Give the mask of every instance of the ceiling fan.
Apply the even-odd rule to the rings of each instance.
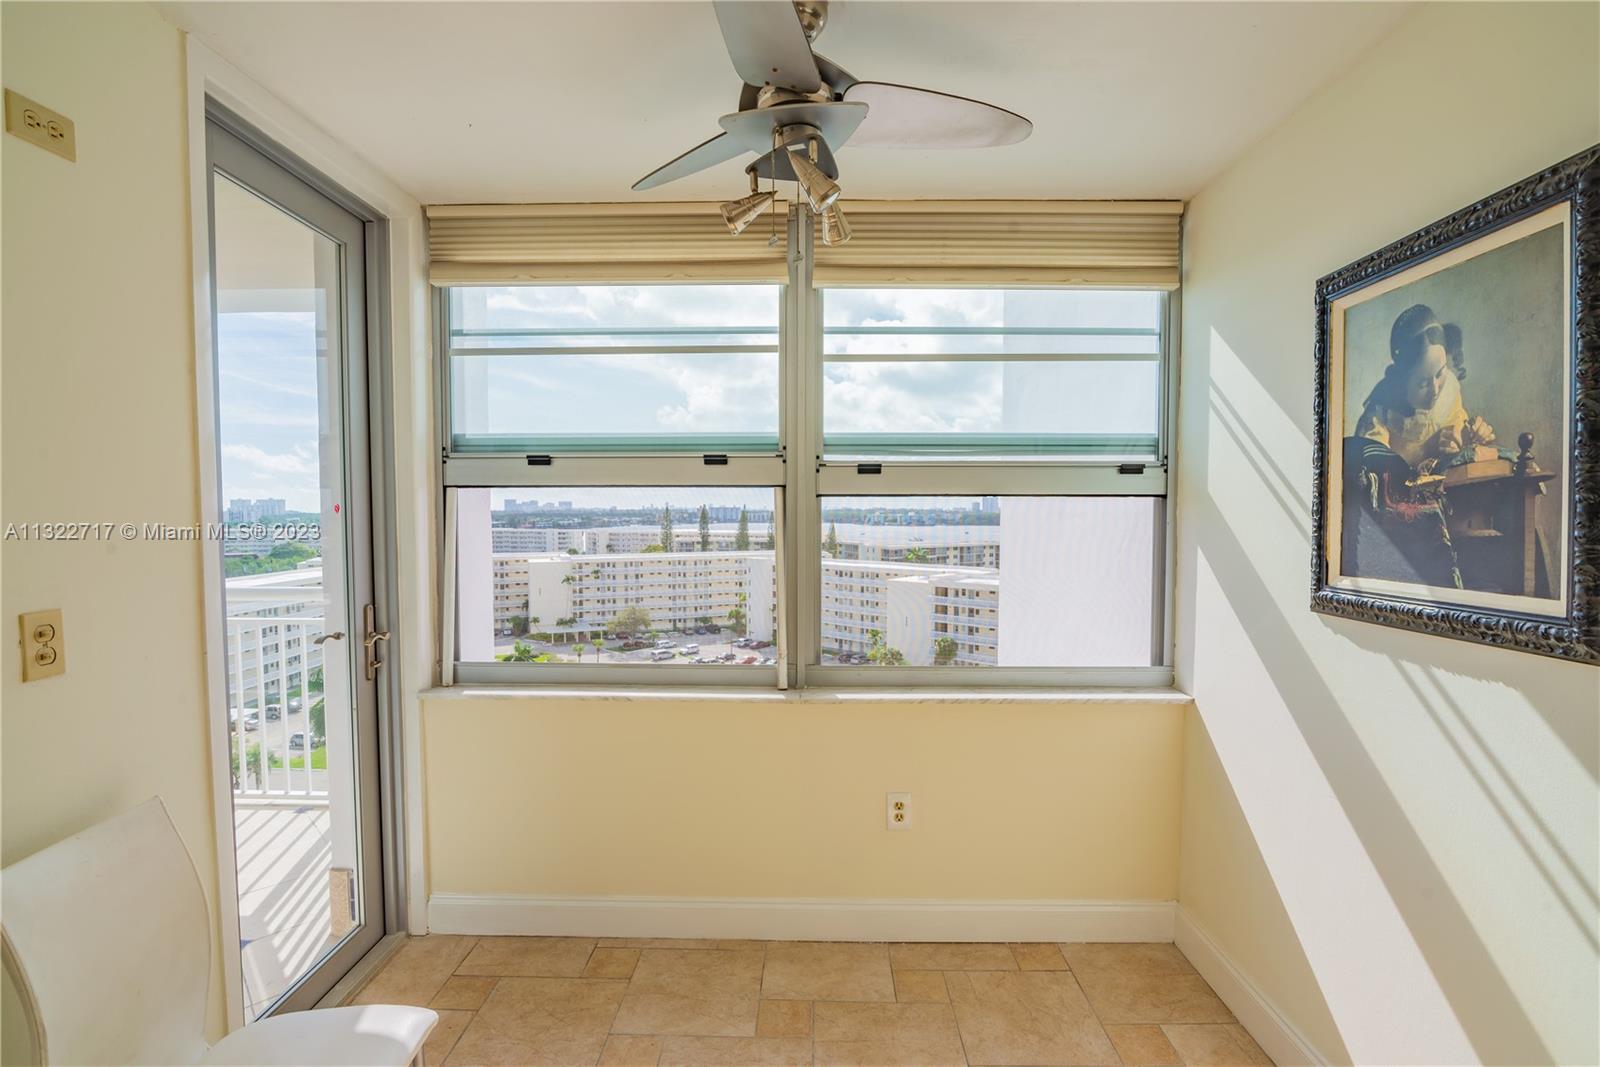
[[[927,89],[858,79],[810,47],[827,22],[828,0],[715,0],[713,5],[732,64],[744,83],[737,111],[720,117],[722,132],[648,174],[633,185],[635,192],[651,189],[750,152],[759,157],[747,167],[752,193],[722,205],[723,219],[736,236],[775,201],[775,191],[759,192],[758,179],[794,181],[812,211],[822,216],[824,244],[847,242],[851,229],[837,203],[839,169],[833,153],[844,146],[891,148],[977,148],[1019,143],[1029,135],[1033,124],[1021,115],[993,105]]]

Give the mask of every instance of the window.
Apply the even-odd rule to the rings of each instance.
[[[765,667],[764,680],[771,681],[778,627],[773,490],[720,487],[576,487],[541,489],[460,489],[456,496],[458,656],[461,662],[557,665]]]
[[[441,291],[441,343],[448,350],[444,440],[455,617],[449,661],[462,681],[665,679],[773,684],[1170,684],[1166,635],[1168,546],[1166,448],[1169,411],[1168,294],[1155,289],[809,288],[799,265],[790,284],[452,287]]]
[[[778,289],[774,286],[588,286],[462,287],[449,289],[450,448],[460,452],[561,452],[776,451],[778,443]]]

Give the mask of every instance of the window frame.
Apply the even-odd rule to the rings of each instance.
[[[728,453],[712,466],[701,453],[554,453],[548,465],[530,465],[527,454],[453,451],[449,287],[433,286],[437,386],[435,418],[440,453],[441,675],[443,684],[832,688],[1163,688],[1172,686],[1174,523],[1172,489],[1176,447],[1180,290],[1162,290],[1157,437],[1155,456],[1140,462],[1080,455],[981,458],[885,456],[863,467],[859,460],[826,459],[823,446],[824,293],[811,282],[816,228],[804,207],[796,204],[787,216],[788,277],[779,290],[778,445],[775,453]],[[773,489],[777,594],[776,673],[772,667],[734,665],[588,664],[455,663],[455,491],[463,487],[548,488],[564,486],[736,486]],[[821,664],[821,498],[850,496],[1134,496],[1159,498],[1152,563],[1158,600],[1152,605],[1152,667],[891,667]],[[1016,285],[962,286],[943,284],[919,288],[1022,288]],[[827,288],[910,288],[914,286],[833,286]]]

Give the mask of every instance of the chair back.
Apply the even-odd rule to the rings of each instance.
[[[209,914],[196,869],[161,799],[153,798],[135,808],[59,842],[0,871],[0,930],[21,997],[35,1016],[43,1064],[193,1064],[207,1050],[203,1031],[210,953]]]

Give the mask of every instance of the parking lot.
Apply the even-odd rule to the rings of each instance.
[[[533,650],[534,655],[549,655],[559,662],[610,663],[657,663],[663,666],[674,664],[772,664],[774,650],[770,642],[754,642],[767,647],[748,647],[746,640],[725,629],[716,634],[672,633],[660,636],[635,639],[647,643],[645,647],[628,650],[620,648],[624,641],[608,637],[597,652],[594,642],[583,642],[581,657],[574,644],[537,641],[527,637],[519,638],[504,636],[497,638],[496,656],[510,655],[519,641]],[[655,657],[657,651],[672,652],[671,658]]]

